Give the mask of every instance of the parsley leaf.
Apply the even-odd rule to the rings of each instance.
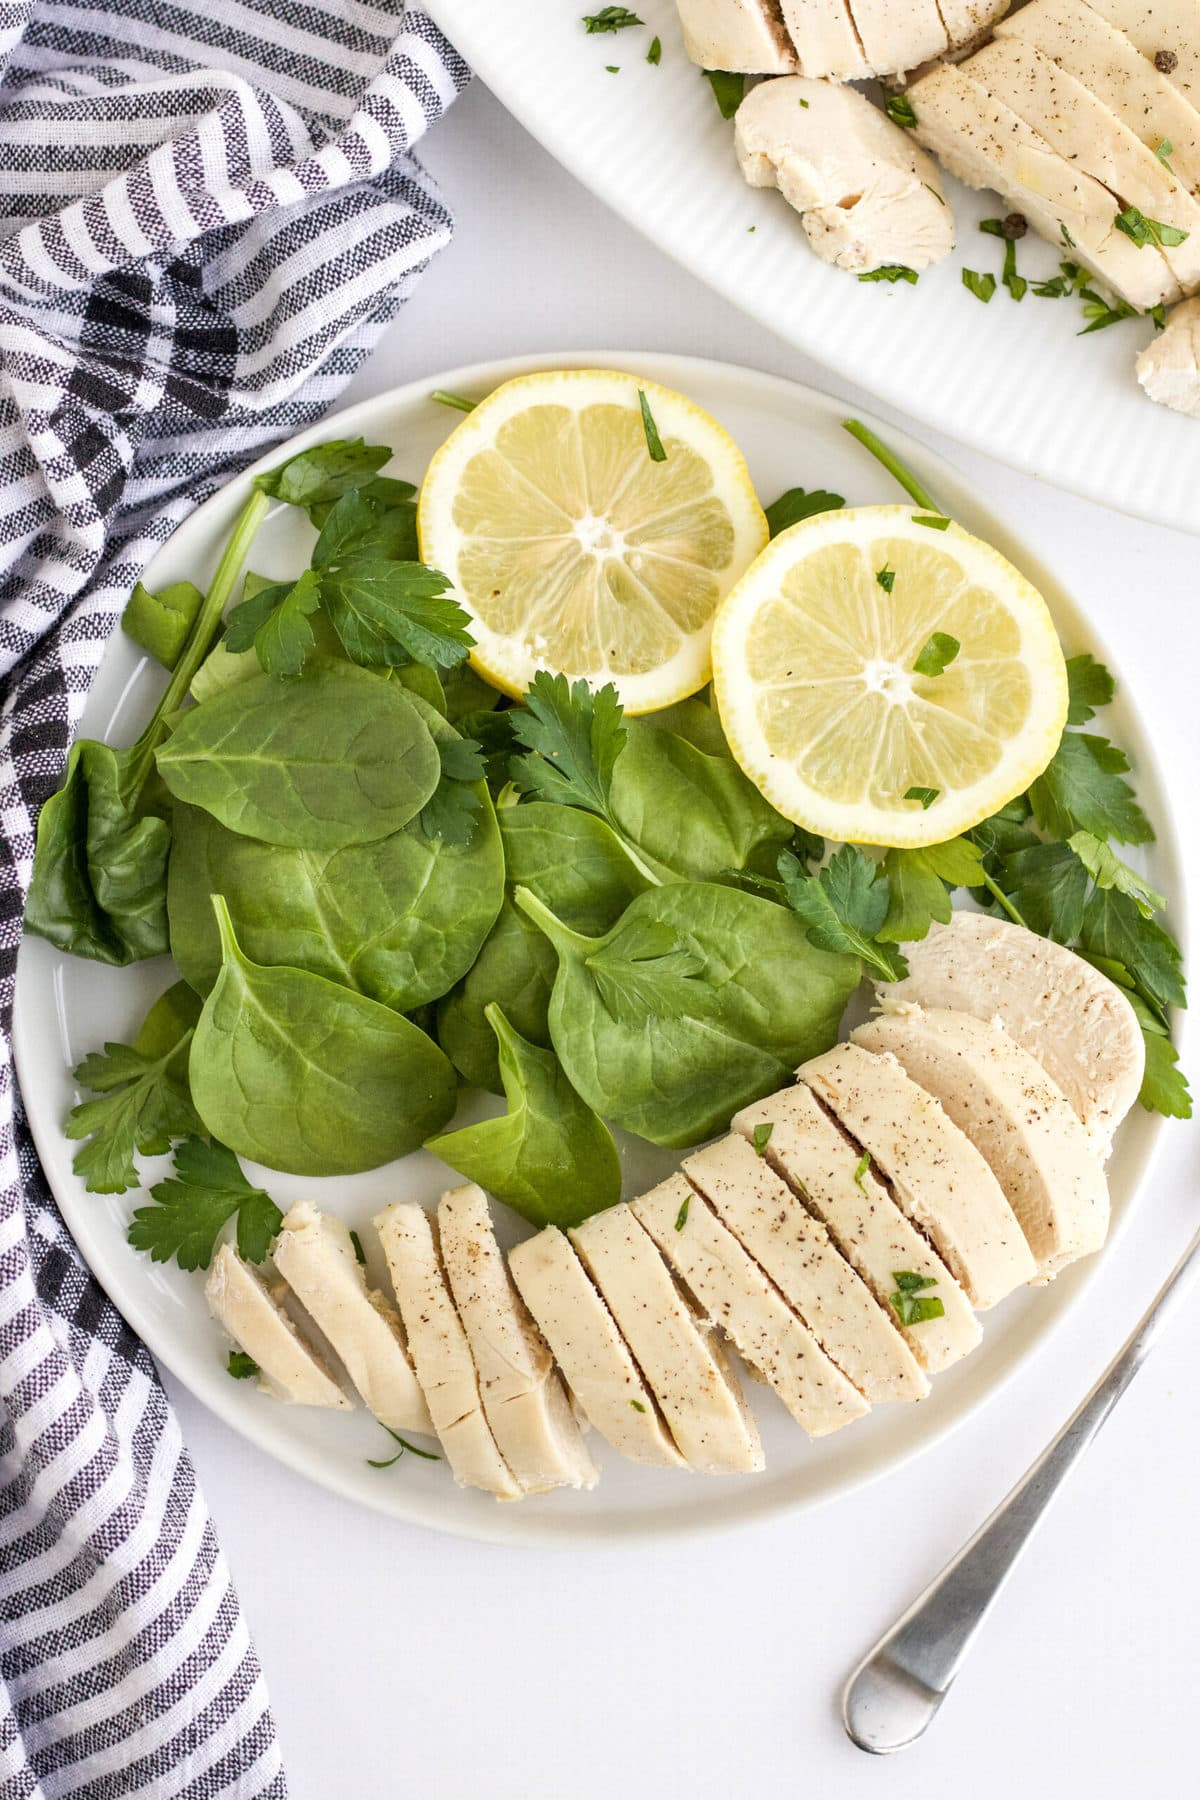
[[[317,610],[321,598],[319,578],[312,569],[304,572],[269,611],[254,635],[254,646],[261,665],[267,673],[281,677],[293,676],[299,673],[315,640],[309,616]],[[245,604],[252,608],[258,606],[270,595],[279,593],[276,587],[261,591],[255,599]],[[235,649],[240,646],[227,643],[227,648]]]
[[[384,1424],[383,1428],[399,1447],[394,1455],[389,1458],[380,1460],[366,1458],[368,1466],[378,1469],[386,1469],[393,1466],[407,1453],[423,1460],[441,1460],[440,1455],[431,1451],[422,1450],[401,1436],[391,1428]]]
[[[1157,145],[1155,149],[1155,155],[1165,168],[1173,174],[1168,160],[1174,149],[1173,141],[1164,137]]]
[[[282,1222],[282,1214],[266,1192],[249,1184],[234,1153],[223,1145],[190,1137],[177,1147],[174,1159],[175,1175],[150,1189],[154,1205],[137,1208],[128,1227],[128,1241],[134,1248],[148,1252],[155,1262],[177,1261],[183,1270],[209,1267],[218,1235],[228,1220],[237,1215],[237,1250],[248,1262],[262,1262]]]
[[[978,299],[984,303],[989,303],[994,294],[996,286],[996,279],[990,272],[982,273],[963,267],[961,274],[963,285]]]
[[[847,504],[842,496],[825,490],[807,491],[800,486],[786,491],[764,509],[771,539],[789,527],[827,510],[839,510]]]
[[[510,713],[514,738],[532,754],[512,761],[512,778],[519,790],[543,800],[581,807],[607,820],[609,814],[609,796],[614,765],[626,739],[622,709],[615,687],[608,683],[594,693],[582,678],[571,685],[566,677],[539,670],[529,687],[524,710]]]
[[[1048,836],[1065,841],[1079,828],[1101,839],[1137,844],[1153,841],[1154,833],[1129,784],[1121,778],[1131,768],[1125,753],[1101,736],[1067,730],[1049,766],[1030,787],[1029,797],[1037,823]]]
[[[654,36],[645,57],[646,62],[654,66],[660,65],[662,50],[660,37]]]
[[[1148,919],[1167,905],[1164,897],[1153,890],[1142,877],[1114,853],[1106,843],[1088,832],[1079,830],[1068,839],[1068,845],[1080,860],[1098,888],[1116,890],[1130,897],[1143,918]]]
[[[260,1373],[259,1365],[251,1356],[240,1350],[229,1351],[227,1362],[227,1373],[235,1380],[251,1379]]]
[[[901,1324],[908,1326],[944,1316],[944,1304],[939,1297],[922,1294],[924,1290],[937,1285],[936,1278],[924,1277],[910,1271],[893,1271],[896,1291],[887,1297]]]
[[[895,572],[886,564],[876,572],[876,580],[878,585],[889,594],[893,592],[895,580]]]
[[[662,443],[645,391],[639,387],[638,395],[643,426],[649,457],[658,464],[667,460],[667,453]]]
[[[1087,871],[1073,849],[1065,843],[1036,842],[1004,858],[1000,883],[1029,929],[1058,943],[1069,944],[1082,930],[1084,909],[1089,884]]]
[[[713,70],[703,70],[703,76],[710,84],[722,117],[725,121],[732,119],[742,101],[745,83],[744,74]]]
[[[934,631],[926,642],[916,659],[913,672],[928,677],[937,677],[943,674],[947,666],[958,656],[961,646],[959,640],[946,632]]]
[[[1124,233],[1139,248],[1151,245],[1159,248],[1179,246],[1189,238],[1189,232],[1146,216],[1136,206],[1128,205],[1116,215],[1114,222],[1116,228]]]
[[[1178,1063],[1178,1054],[1167,1035],[1143,1029],[1146,1055],[1145,1071],[1139,1097],[1143,1106],[1166,1116],[1187,1119],[1192,1117],[1192,1103],[1186,1078]]]
[[[869,1152],[864,1151],[857,1164],[854,1173],[855,1184],[865,1191],[865,1178],[871,1169],[871,1158]]]
[[[774,1121],[760,1122],[753,1127],[752,1136],[752,1146],[756,1154],[760,1157],[764,1156],[774,1130]]]
[[[437,746],[441,763],[441,780],[419,814],[421,828],[427,839],[439,838],[445,845],[458,846],[469,844],[482,809],[480,797],[472,785],[486,779],[486,764],[481,745],[475,740],[456,736],[437,740]]]
[[[1104,665],[1098,662],[1088,653],[1066,659],[1069,693],[1068,725],[1077,726],[1090,722],[1097,710],[1111,703],[1115,692],[1115,680]]]
[[[883,942],[900,943],[924,939],[932,922],[948,923],[951,915],[950,891],[955,888],[983,886],[983,851],[968,838],[959,837],[942,844],[916,849],[889,849],[884,864],[889,893],[888,911],[876,934]]]
[[[374,557],[403,562],[418,561],[415,504],[411,484],[397,482],[392,485],[396,491],[386,497],[377,497],[373,490],[379,483],[349,492],[336,501],[327,512],[311,555],[312,567],[319,570],[336,565],[356,557]]]
[[[1137,985],[1159,1009],[1186,1005],[1186,990],[1181,966],[1182,958],[1178,945],[1156,921],[1144,918],[1133,898],[1114,889],[1095,889],[1086,903],[1080,936],[1085,951],[1123,964]]]
[[[684,1199],[678,1210],[674,1223],[675,1232],[682,1232],[686,1225],[689,1213],[691,1197],[689,1193]]]
[[[76,1081],[99,1098],[83,1100],[71,1110],[64,1127],[68,1139],[89,1139],[76,1154],[73,1166],[92,1193],[121,1193],[140,1185],[133,1154],[160,1155],[168,1150],[171,1140],[203,1131],[191,1101],[187,1073],[187,1056],[201,1004],[197,996],[182,982],[167,991],[151,1009],[133,1045],[108,1042],[102,1052],[87,1056],[74,1071]]]
[[[904,799],[918,801],[926,812],[939,796],[941,789],[921,786],[913,786],[905,791]]]
[[[274,498],[307,509],[332,503],[346,492],[369,484],[392,455],[390,447],[368,445],[361,438],[352,440],[332,440],[300,453],[281,465],[255,477],[255,487]]]
[[[863,283],[882,282],[894,285],[899,282],[904,282],[910,285],[916,285],[919,280],[919,273],[910,266],[894,263],[880,265],[873,269],[859,273],[857,277],[858,281]]]
[[[368,667],[403,665],[412,661],[449,669],[464,661],[474,641],[468,629],[467,615],[454,599],[447,597],[451,584],[444,574],[417,562],[395,562],[376,557],[353,558],[321,575],[321,598],[350,660]]]
[[[786,851],[780,856],[778,868],[790,906],[806,924],[810,941],[820,948],[835,953],[856,955],[889,981],[907,974],[907,965],[897,949],[874,941],[889,909],[888,881],[876,864],[857,847],[845,844],[816,876],[804,876],[798,859]]]
[[[887,115],[895,124],[908,129],[915,127],[917,123],[917,116],[910,100],[905,94],[891,94],[886,99],[884,109]]]

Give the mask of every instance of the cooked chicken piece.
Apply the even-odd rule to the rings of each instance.
[[[1190,102],[1200,110],[1200,33],[1197,28],[1196,0],[1088,0],[1094,9],[1111,24],[1126,35],[1138,50],[1154,64]]]
[[[1200,116],[1172,83],[1086,0],[1034,0],[997,26],[997,36],[1018,38],[1036,46],[1092,92],[1154,154],[1166,143],[1171,149],[1162,151],[1175,175],[1193,192],[1200,186]],[[1195,29],[1200,31],[1200,8],[1195,9]]]
[[[907,71],[943,54],[949,47],[948,35],[937,0],[851,0],[853,19],[866,61],[876,74]]]
[[[1005,920],[959,909],[947,924],[933,924],[924,940],[903,946],[910,973],[900,981],[877,984],[876,997],[883,1011],[912,1004],[968,1012],[982,1019],[999,1019],[1012,1037],[1038,1060],[1083,1124],[1093,1151],[1102,1158],[1109,1154],[1113,1132],[1136,1100],[1144,1073],[1144,1044],[1137,1018],[1124,993],[1076,953]],[[1200,327],[1200,303],[1188,302],[1173,318],[1193,307]]]
[[[764,1461],[756,1426],[733,1371],[726,1366],[714,1339],[685,1301],[653,1241],[627,1204],[593,1215],[569,1235],[652,1391],[679,1447],[690,1466],[702,1473],[720,1474],[761,1471]]]
[[[684,1469],[688,1466],[666,1427],[660,1410],[609,1310],[563,1231],[549,1227],[509,1252],[509,1269],[517,1288],[548,1345],[585,1418],[613,1448],[628,1459],[644,1465]]]
[[[853,1032],[853,1041],[873,1053],[893,1055],[912,1079],[935,1098],[986,1159],[1014,1211],[1038,1265],[1038,1279],[1049,1280],[1064,1266],[1102,1247],[1109,1225],[1109,1197],[1102,1164],[1090,1147],[1082,1124],[1040,1063],[997,1022],[986,1022],[966,1013],[913,1007],[877,1018]]]
[[[939,8],[947,33],[951,50],[957,52],[973,45],[984,38],[992,24],[1007,12],[1013,0],[939,0]]]
[[[924,1398],[929,1385],[895,1324],[832,1241],[824,1225],[811,1215],[779,1175],[742,1135],[735,1133],[684,1160],[684,1174],[710,1204],[724,1226],[737,1238],[798,1314],[829,1359],[870,1403]],[[680,1274],[694,1287],[677,1261]]]
[[[306,1200],[288,1210],[273,1248],[274,1261],[294,1295],[332,1346],[365,1404],[387,1428],[432,1434],[432,1420],[405,1350],[401,1323],[394,1309],[380,1291],[368,1289],[347,1227],[337,1218],[321,1214]]]
[[[769,1129],[763,1157],[830,1232],[843,1255],[853,1265],[891,1317],[898,1273],[912,1274],[928,1282],[943,1305],[943,1316],[898,1329],[917,1362],[932,1373],[948,1367],[975,1348],[983,1333],[967,1297],[921,1231],[914,1226],[870,1169],[860,1169],[860,1154],[801,1082],[743,1109],[732,1119],[734,1129],[753,1142],[755,1128]],[[805,1253],[806,1233],[794,1229],[795,1214],[784,1216],[781,1209],[775,1216],[781,1241],[777,1252],[757,1236],[745,1241],[787,1294],[786,1263]]]
[[[798,1073],[887,1177],[898,1204],[929,1238],[978,1309],[987,1309],[1036,1275],[1037,1265],[1016,1218],[987,1161],[931,1096],[911,1080],[893,1055],[873,1055],[858,1044],[843,1044],[802,1066]]]
[[[962,65],[942,64],[907,90],[918,120],[913,134],[939,157],[946,169],[973,188],[992,188],[1049,240],[1065,247],[1065,253],[1093,269],[1120,295],[1142,309],[1181,298],[1180,286],[1158,251],[1139,248],[1114,225],[1119,206],[1107,189],[1064,159],[1004,101],[993,97],[969,77],[974,58]]]
[[[779,0],[786,29],[797,52],[802,73],[813,78],[829,77],[838,82],[869,78],[874,72],[866,58],[852,19],[848,0]]]
[[[711,1322],[723,1330],[752,1368],[773,1389],[796,1422],[813,1438],[834,1432],[870,1410],[862,1394],[830,1360],[805,1325],[698,1190],[681,1175],[675,1175],[630,1204],[633,1211]]]
[[[504,1500],[521,1499],[523,1490],[503,1458],[483,1411],[475,1362],[446,1280],[433,1221],[423,1207],[415,1204],[393,1204],[373,1220],[383,1247],[411,1357],[440,1443],[457,1485],[485,1490]]]
[[[559,1487],[592,1488],[599,1479],[552,1357],[513,1286],[493,1231],[487,1198],[479,1186],[469,1184],[442,1195],[437,1214],[442,1261],[477,1370],[485,1414],[499,1448],[525,1492],[544,1493]]]
[[[735,145],[743,172],[751,186],[776,186],[798,212],[813,249],[826,261],[860,272],[893,261],[921,270],[944,257],[954,245],[953,214],[942,196],[938,171],[907,133],[855,89],[791,77],[757,85],[740,105],[735,120]]]
[[[1191,299],[1172,310],[1164,328],[1139,355],[1136,363],[1138,379],[1146,393],[1152,400],[1185,414],[1200,416],[1200,300]]]
[[[799,66],[776,0],[676,0],[687,56],[703,69],[772,75],[791,73]]]
[[[243,1352],[259,1366],[258,1388],[287,1403],[352,1410],[355,1402],[342,1390],[333,1372],[311,1346],[307,1345],[262,1278],[229,1244],[222,1244],[216,1252],[204,1287],[210,1313]]]
[[[1009,38],[992,42],[964,65],[971,79],[1002,99],[1063,158],[1107,188],[1122,208],[1137,208],[1149,219],[1184,234],[1183,243],[1163,243],[1160,255],[1185,292],[1200,282],[1200,205],[1155,154],[1077,79],[1030,43]],[[1156,248],[1146,243],[1139,253],[1148,258]]]

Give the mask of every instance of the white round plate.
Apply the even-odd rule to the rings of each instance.
[[[344,1416],[282,1406],[224,1372],[228,1343],[206,1315],[201,1277],[153,1263],[126,1245],[126,1220],[145,1197],[89,1195],[75,1175],[61,1120],[78,1097],[70,1070],[107,1039],[129,1039],[151,999],[174,979],[166,958],[120,970],[63,956],[42,940],[27,937],[21,952],[14,1016],[19,1079],[38,1151],[66,1220],[94,1273],[154,1354],[220,1417],[286,1464],[345,1495],[402,1519],[463,1535],[531,1544],[688,1531],[726,1525],[825,1500],[898,1464],[960,1422],[1044,1341],[1088,1284],[1096,1259],[1073,1267],[1047,1290],[1024,1291],[987,1316],[982,1347],[935,1383],[931,1398],[918,1406],[884,1406],[846,1431],[810,1444],[766,1388],[751,1388],[767,1455],[767,1472],[755,1477],[712,1479],[639,1469],[598,1447],[603,1479],[591,1494],[560,1494],[507,1507],[453,1486],[444,1465],[406,1457],[389,1471],[371,1469],[365,1459],[389,1455],[389,1439],[363,1411]],[[460,369],[364,402],[300,435],[198,509],[157,556],[146,578],[152,589],[182,577],[205,581],[257,469],[328,438],[358,436],[395,446],[390,472],[416,480],[458,418],[427,397],[436,386],[480,398],[505,378],[539,367],[621,367],[681,390],[712,412],[745,451],[758,492],[767,501],[789,486],[828,487],[857,504],[896,500],[894,484],[842,428],[843,408],[817,392],[736,367],[658,355],[595,355],[535,358]],[[312,1181],[250,1169],[282,1207],[307,1194],[361,1229],[375,1281],[386,1281],[368,1221],[384,1205],[399,1198],[431,1203],[453,1179],[435,1157],[420,1151],[400,1164],[344,1180]],[[1079,612],[947,467],[902,434],[877,427],[960,523],[998,545],[1046,593],[1067,651],[1105,652]],[[148,713],[164,677],[118,630],[104,658],[83,718],[83,733],[128,743]],[[1135,757],[1139,792],[1161,829],[1150,872],[1156,886],[1182,905],[1180,868],[1146,731],[1126,696],[1112,709],[1111,730]],[[1115,1234],[1127,1217],[1161,1123],[1138,1109],[1122,1129],[1112,1175]],[[304,565],[313,534],[296,510],[280,506],[268,521],[250,559],[253,569],[278,579]],[[678,1163],[676,1155],[625,1141],[626,1194],[636,1194]]]
[[[1149,320],[1130,320],[1082,338],[1079,300],[1026,297],[1018,305],[1000,288],[985,307],[961,284],[962,267],[999,273],[1002,245],[977,231],[977,221],[1000,210],[996,196],[975,194],[946,178],[958,230],[958,249],[943,265],[921,274],[918,286],[866,284],[821,262],[809,249],[798,217],[777,193],[747,187],[734,159],[732,124],[721,118],[708,84],[686,56],[673,0],[643,0],[635,7],[646,26],[608,35],[585,34],[578,6],[552,0],[498,6],[495,0],[427,0],[428,8],[483,81],[558,161],[649,239],[746,312],[821,363],[915,418],[1024,471],[1115,508],[1188,531],[1200,532],[1200,423],[1147,401],[1135,379],[1135,355],[1154,334]],[[1057,274],[1058,252],[1030,234],[1019,246],[1020,271],[1037,278]],[[644,58],[653,33],[661,38],[662,61],[653,67]]]

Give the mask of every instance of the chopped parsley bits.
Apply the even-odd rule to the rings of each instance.
[[[356,1231],[350,1230],[349,1234],[357,1262],[361,1266],[365,1266],[366,1258],[360,1236]]]
[[[432,391],[430,398],[435,402],[446,407],[466,413],[474,410],[476,403],[446,390],[438,390]]]
[[[939,514],[914,514],[912,522],[932,530],[943,531],[947,530],[951,521],[947,516]]]
[[[661,39],[656,35],[652,40],[646,55],[646,62],[655,66],[660,65],[662,52]]]
[[[645,23],[637,14],[622,6],[608,5],[595,15],[584,15],[581,19],[587,34],[614,33],[627,28]]]
[[[855,1184],[865,1191],[865,1177],[871,1168],[871,1159],[869,1153],[864,1151],[857,1164],[854,1173]]]
[[[886,565],[876,572],[876,582],[887,593],[892,593],[895,581],[895,571]]]
[[[387,1469],[394,1465],[407,1453],[424,1460],[442,1460],[439,1454],[424,1450],[414,1445],[387,1426],[382,1426],[398,1447],[396,1453],[389,1458],[380,1460],[366,1459],[368,1466],[377,1469]]]
[[[709,82],[723,119],[732,119],[740,104],[744,94],[745,78],[743,74],[716,70],[703,70],[703,77]]]
[[[922,806],[923,810],[927,810],[939,796],[940,790],[934,788],[914,786],[908,789],[904,796],[905,800],[919,801]]]
[[[1152,245],[1158,248],[1179,246],[1191,235],[1186,231],[1146,216],[1135,206],[1129,205],[1117,213],[1114,223],[1117,229],[1121,231],[1139,248]]]
[[[664,462],[667,458],[667,453],[662,444],[645,391],[639,388],[638,395],[642,420],[650,459],[655,462]]]
[[[774,1130],[774,1121],[760,1123],[754,1126],[752,1134],[752,1145],[755,1152],[759,1157],[764,1156]]]
[[[963,267],[962,274],[962,283],[977,299],[986,304],[992,299],[996,286],[996,278],[989,272],[982,273]]]
[[[259,1374],[259,1364],[244,1351],[234,1350],[229,1353],[226,1368],[229,1375],[236,1380],[251,1379]]]
[[[893,1271],[893,1279],[896,1283],[896,1291],[889,1296],[889,1302],[901,1324],[909,1326],[944,1316],[944,1305],[939,1297],[924,1294],[923,1290],[936,1286],[937,1279],[906,1271]]]
[[[643,1414],[647,1412],[646,1406],[641,1402],[635,1399],[631,1399],[629,1403],[631,1408]]]
[[[909,98],[903,94],[893,94],[886,99],[884,109],[888,117],[896,124],[907,129],[915,127],[917,123],[916,113]]]
[[[689,1213],[691,1197],[690,1193],[683,1201],[677,1213],[674,1223],[674,1229],[678,1232],[682,1232],[686,1226]]]
[[[914,662],[914,673],[929,677],[941,676],[947,667],[957,656],[961,648],[960,641],[946,632],[934,631],[923,647]]]
[[[1164,137],[1157,145],[1155,149],[1155,155],[1160,162],[1170,173],[1174,174],[1168,159],[1174,151],[1173,141]]]
[[[860,273],[857,278],[861,282],[886,282],[892,284],[902,281],[915,286],[919,279],[918,272],[909,266],[898,264],[884,264],[872,270]]]

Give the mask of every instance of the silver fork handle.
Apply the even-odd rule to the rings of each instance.
[[[907,1747],[927,1729],[950,1689],[974,1639],[1034,1531],[1066,1477],[1092,1441],[1147,1356],[1157,1336],[1183,1300],[1200,1267],[1199,1231],[1121,1351],[1053,1441],[968,1543],[880,1641],[850,1677],[843,1694],[843,1721],[849,1737],[864,1751],[884,1755]]]

